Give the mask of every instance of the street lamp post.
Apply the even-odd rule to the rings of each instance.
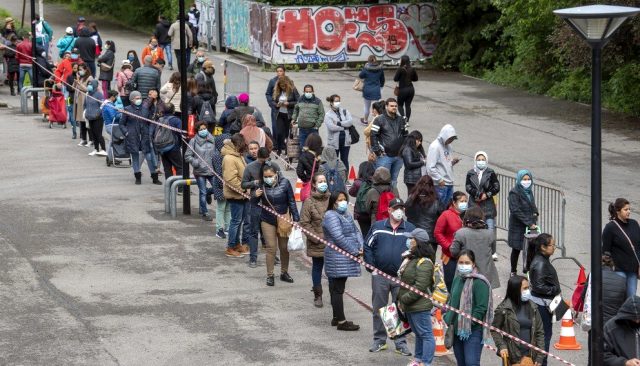
[[[602,183],[601,160],[601,59],[602,49],[616,30],[629,18],[634,16],[640,12],[639,8],[603,5],[590,5],[557,10],[553,12],[566,21],[581,37],[585,39],[592,49],[592,90],[591,179],[591,299],[591,351],[590,360],[592,366],[603,365],[603,326],[602,303],[601,238],[602,216]]]

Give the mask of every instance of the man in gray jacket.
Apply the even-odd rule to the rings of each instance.
[[[152,66],[152,57],[149,55],[143,59],[144,66],[137,69],[134,73],[132,80],[136,86],[136,90],[140,92],[142,96],[143,100],[147,98],[149,90],[153,89],[156,90],[161,90],[161,84],[160,75],[157,69]]]
[[[437,138],[430,144],[427,155],[427,170],[428,174],[433,180],[440,202],[446,206],[450,203],[453,195],[453,187],[454,183],[453,166],[458,163],[459,158],[452,158],[453,151],[451,144],[457,137],[456,131],[452,125],[446,124],[441,130]]]

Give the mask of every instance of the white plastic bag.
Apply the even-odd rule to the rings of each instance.
[[[384,326],[388,336],[391,339],[395,339],[411,332],[411,329],[409,323],[400,319],[399,311],[396,305],[392,303],[379,309],[379,314]]]
[[[306,246],[303,238],[302,231],[298,226],[294,227],[290,235],[289,234],[288,245],[288,251],[301,251],[306,249]]]

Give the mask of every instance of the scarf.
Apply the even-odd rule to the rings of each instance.
[[[401,254],[403,260],[398,271],[398,278],[401,278],[407,266],[413,258],[412,258],[410,249],[406,251]]]
[[[479,155],[483,155],[485,158],[488,165],[488,157],[485,151],[479,151],[475,154],[474,159],[474,164],[473,169],[476,173],[478,177],[478,182],[480,187],[483,174],[486,169],[486,168],[482,170],[477,167],[476,165],[476,161]]]
[[[240,133],[244,137],[247,144],[253,141],[257,141],[260,147],[265,147],[266,141],[266,134],[261,128],[257,127],[256,121],[255,117],[251,115],[247,115],[244,119]]]
[[[523,192],[527,198],[531,203],[533,200],[532,188],[533,186],[533,177],[530,171],[525,169],[521,169],[523,170],[518,171],[516,178],[516,188],[522,192]],[[528,175],[532,181],[532,185],[528,188],[525,189],[521,184],[522,178],[526,175]]]
[[[472,314],[473,294],[473,285],[474,279],[478,279],[484,281],[487,285],[489,289],[488,304],[488,309],[485,316],[484,322],[488,324],[492,324],[494,315],[492,302],[491,286],[487,278],[479,273],[475,267],[472,273],[463,276],[465,281],[460,300],[459,310],[467,314]],[[465,341],[470,337],[473,321],[466,317],[458,314],[458,320],[456,333],[461,341]],[[482,344],[486,344],[491,341],[491,335],[488,327],[483,327],[483,331]]]

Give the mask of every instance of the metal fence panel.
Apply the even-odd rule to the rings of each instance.
[[[241,93],[245,93],[249,94],[250,82],[250,72],[248,67],[229,60],[224,60],[224,96],[223,100],[232,95],[236,96]]]

